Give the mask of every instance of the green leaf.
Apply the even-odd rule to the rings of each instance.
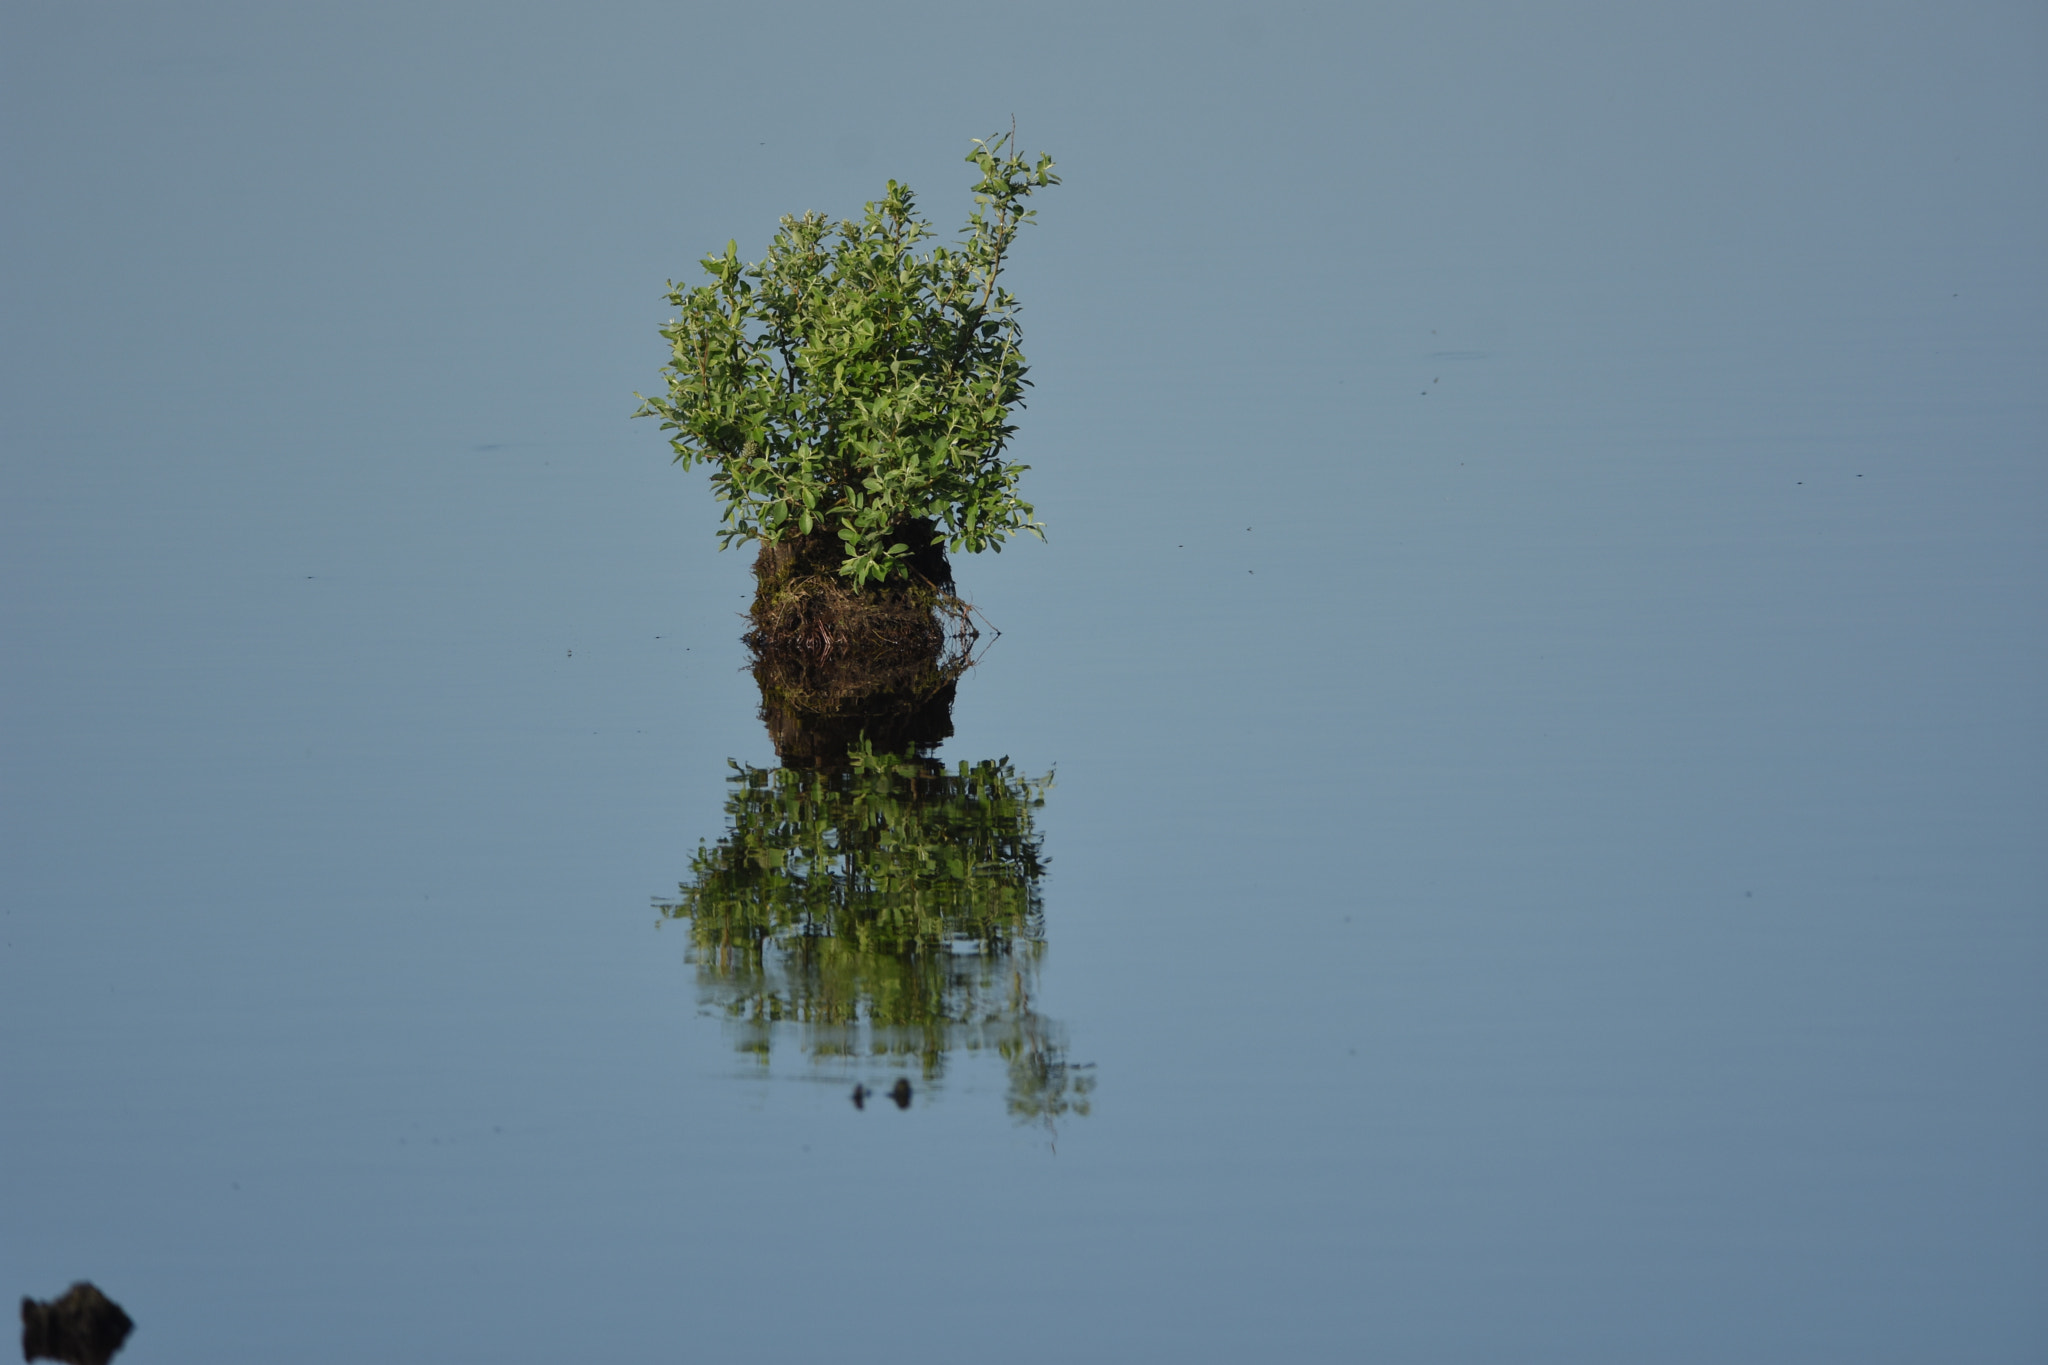
[[[1014,489],[1020,467],[1001,458],[1028,378],[1011,296],[997,279],[1018,231],[1032,217],[1024,202],[1035,189],[1059,182],[1047,157],[1028,162],[999,137],[977,143],[971,153],[974,206],[958,243],[917,248],[932,233],[909,188],[895,181],[856,219],[835,223],[814,212],[785,218],[761,261],[742,262],[736,239],[701,262],[708,282],[685,288],[670,280],[666,295],[676,314],[659,331],[668,354],[666,395],[640,399],[634,415],[657,417],[680,465],[709,464],[714,492],[725,504],[723,544],[782,532],[792,520],[804,535],[827,526],[850,550],[841,571],[858,584],[906,571],[900,547],[881,554],[876,548],[905,522],[924,517],[954,532],[936,539],[971,553],[1026,528],[1040,534]]]

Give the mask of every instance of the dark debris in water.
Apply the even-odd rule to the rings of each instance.
[[[886,1094],[900,1110],[909,1108],[913,1095],[913,1090],[908,1078],[899,1078]],[[852,1100],[856,1108],[864,1110],[868,1098],[884,1093],[868,1089],[864,1084],[856,1084],[852,1093]]]
[[[24,1362],[45,1359],[73,1365],[106,1365],[121,1348],[135,1325],[125,1312],[90,1282],[77,1282],[60,1298],[45,1303],[24,1297],[21,1308],[23,1325],[22,1344]]]

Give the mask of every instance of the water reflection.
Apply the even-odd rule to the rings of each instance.
[[[1000,1056],[1008,1074],[1008,1109],[1021,1122],[1087,1113],[1093,1074],[1070,1061],[1064,1030],[1034,1008],[1045,945],[1040,883],[1045,866],[1035,822],[1053,778],[1021,775],[1007,758],[947,766],[925,752],[951,732],[950,707],[957,672],[923,694],[888,693],[822,718],[791,706],[763,680],[763,713],[784,766],[762,768],[732,763],[724,836],[699,848],[675,900],[656,902],[665,918],[687,923],[701,1001],[726,1019],[739,1049],[768,1067],[777,1050],[793,1050],[814,1066],[836,1066],[850,1079],[880,1068],[917,1070],[926,1093],[939,1086],[954,1053]],[[855,1096],[911,1093],[879,1080]]]

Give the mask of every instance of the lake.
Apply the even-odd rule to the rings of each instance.
[[[372,6],[18,11],[4,21],[8,290],[1,428],[0,1288],[45,1299],[90,1278],[137,1320],[126,1361],[672,1358],[746,1360],[2034,1361],[2048,1348],[2048,861],[2048,150],[2041,10],[1453,8],[525,9]],[[944,230],[967,211],[966,145],[1017,117],[1022,144],[1060,161],[1013,267],[1035,387],[1012,449],[1049,536],[954,564],[984,632],[927,769],[855,780],[780,761],[742,643],[751,555],[716,549],[717,503],[632,407],[659,382],[663,286],[730,239],[758,257],[782,212],[852,213],[899,177]],[[750,848],[836,850],[886,802],[917,872],[951,856],[1003,874],[900,939],[815,931],[848,909],[818,870],[771,933],[739,910]]]

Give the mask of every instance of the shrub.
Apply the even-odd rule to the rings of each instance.
[[[713,487],[724,504],[721,545],[830,534],[844,551],[836,570],[855,588],[909,575],[911,560],[930,545],[979,553],[1021,531],[1044,532],[1015,488],[1025,467],[1002,458],[1027,381],[1014,298],[997,282],[1012,241],[1034,214],[1022,204],[1037,189],[1060,183],[1047,156],[1030,163],[1015,153],[1013,133],[977,143],[966,159],[978,169],[974,206],[957,245],[916,250],[933,233],[908,188],[891,179],[884,198],[867,204],[860,219],[832,223],[820,213],[785,218],[764,260],[743,265],[734,242],[701,262],[711,282],[687,289],[670,282],[666,298],[679,312],[661,334],[671,344],[666,397],[644,398],[635,416],[659,416],[681,465],[710,464]]]
[[[665,920],[686,922],[702,1001],[729,1021],[739,1047],[767,1063],[782,1039],[816,1060],[852,1064],[917,1059],[927,1080],[942,1075],[950,1053],[999,1054],[1008,1070],[1008,1109],[1017,1120],[1045,1122],[1090,1112],[1093,1070],[1072,1064],[1064,1028],[1035,1008],[1045,936],[1041,888],[1045,867],[1036,821],[1054,778],[1022,776],[1007,759],[948,767],[911,751],[896,755],[862,742],[829,773],[733,765],[725,808],[729,827],[715,845],[700,844],[676,900],[655,902]]]

